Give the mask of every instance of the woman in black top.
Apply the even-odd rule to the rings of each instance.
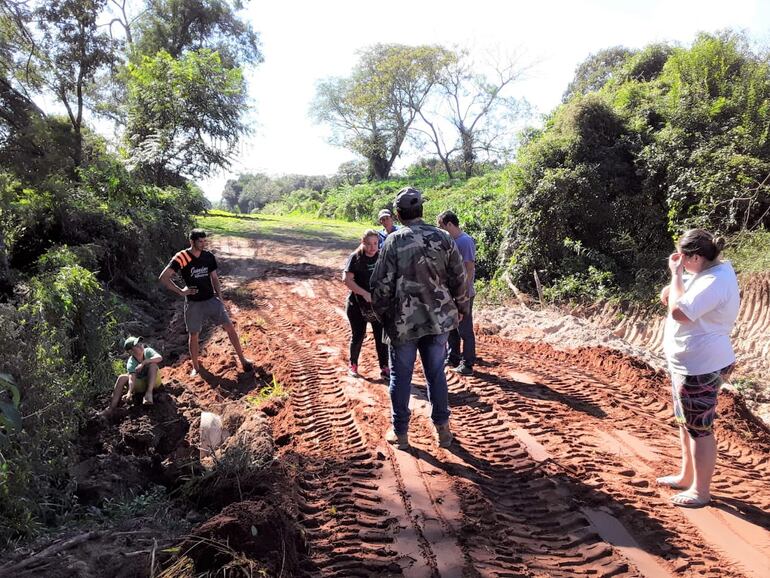
[[[382,341],[382,326],[376,318],[371,307],[371,298],[369,281],[379,254],[378,243],[379,239],[377,231],[369,229],[363,234],[360,246],[349,257],[344,267],[343,280],[345,284],[351,291],[346,304],[346,311],[351,327],[349,370],[351,376],[358,377],[358,360],[360,352],[366,333],[366,324],[371,322],[381,373],[381,378],[388,380],[390,375],[387,347]]]

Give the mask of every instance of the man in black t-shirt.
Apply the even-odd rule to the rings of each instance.
[[[202,229],[193,229],[190,234],[190,248],[178,252],[171,260],[159,277],[162,284],[171,291],[185,298],[184,316],[189,338],[188,342],[193,369],[190,376],[196,376],[200,370],[198,358],[199,348],[199,336],[204,321],[209,320],[224,327],[245,371],[252,371],[253,363],[245,358],[238,335],[228,315],[223,303],[220,283],[216,272],[217,263],[213,254],[205,250],[206,234]],[[176,272],[184,279],[185,287],[181,288],[171,279]]]

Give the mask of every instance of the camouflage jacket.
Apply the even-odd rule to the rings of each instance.
[[[457,327],[459,323],[458,311],[465,315],[469,314],[469,302],[464,264],[458,248],[448,234],[434,226],[426,224],[420,218],[409,222],[387,237],[370,280],[373,308],[383,323],[387,340],[395,346],[425,336],[445,333]]]

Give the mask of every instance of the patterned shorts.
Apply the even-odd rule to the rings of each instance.
[[[713,423],[716,416],[717,397],[725,376],[731,372],[734,366],[731,365],[718,371],[699,375],[689,375],[671,374],[675,421],[685,427],[693,439],[710,435],[713,430]]]

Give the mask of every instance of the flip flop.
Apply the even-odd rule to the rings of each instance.
[[[700,508],[709,504],[710,498],[704,499],[684,492],[671,496],[671,502],[676,506],[688,508]]]
[[[657,485],[670,488],[676,490],[685,490],[689,488],[689,485],[685,485],[680,483],[675,482],[678,476],[666,476],[657,478],[656,481]]]

